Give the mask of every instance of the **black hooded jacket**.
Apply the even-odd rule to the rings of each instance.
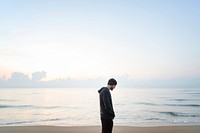
[[[113,108],[111,95],[109,89],[106,87],[102,87],[99,91],[98,89],[99,94],[100,104],[100,110],[101,118],[110,119],[114,119],[115,115]]]

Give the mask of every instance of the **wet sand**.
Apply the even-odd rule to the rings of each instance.
[[[78,126],[68,127],[50,126],[9,126],[11,127],[5,126],[7,127],[0,127],[0,133],[101,133],[101,127],[99,126]],[[152,127],[141,127],[123,126],[114,126],[113,131],[113,133],[200,133],[200,126],[170,126]]]

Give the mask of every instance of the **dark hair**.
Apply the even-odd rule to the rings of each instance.
[[[113,78],[112,78],[108,80],[108,85],[117,85],[117,81]]]

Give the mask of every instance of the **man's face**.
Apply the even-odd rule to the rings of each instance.
[[[110,90],[111,90],[115,89],[116,85],[110,85]]]

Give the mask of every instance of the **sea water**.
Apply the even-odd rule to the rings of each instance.
[[[43,125],[66,126],[77,126],[100,125],[100,116],[99,99],[98,88],[0,88],[0,126],[11,126],[34,125]],[[177,125],[200,125],[200,88],[122,88],[118,87],[111,92],[114,108],[116,116],[114,120],[114,125],[143,126]]]

